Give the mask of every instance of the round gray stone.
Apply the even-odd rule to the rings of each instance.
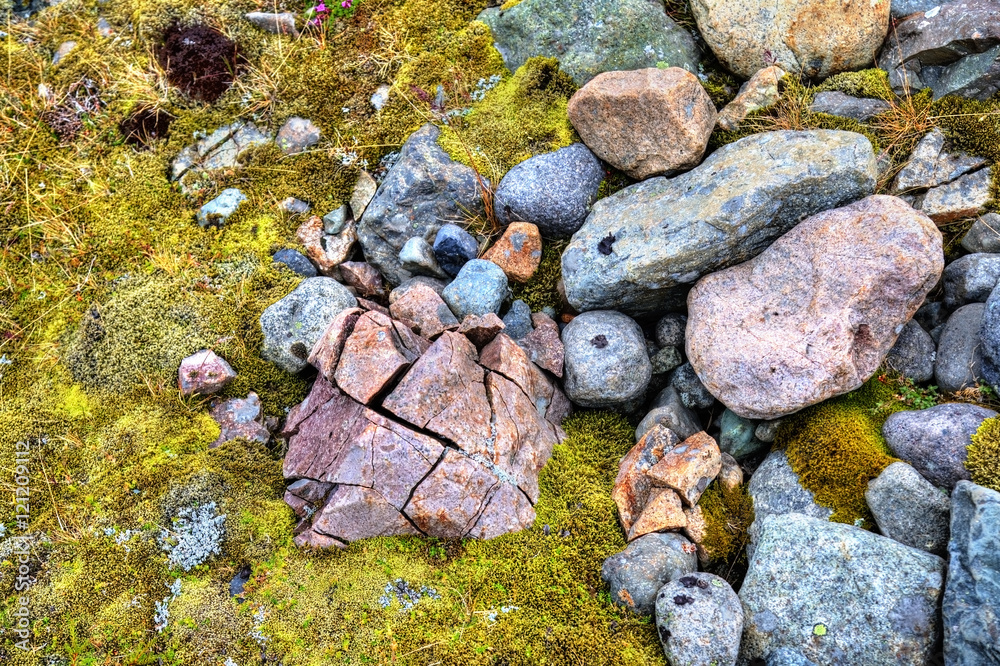
[[[464,265],[453,282],[444,288],[441,295],[458,320],[462,321],[469,314],[481,316],[491,312],[497,314],[508,293],[508,280],[502,269],[492,262],[479,259],[473,259]]]
[[[826,520],[833,514],[832,509],[817,504],[811,492],[802,487],[796,474],[790,465],[784,450],[771,451],[751,476],[748,486],[748,492],[753,500],[755,519],[749,530],[748,556],[752,556],[755,547],[761,521],[765,516],[795,513]]]
[[[897,462],[888,466],[877,478],[870,481],[865,496],[868,505],[882,534],[906,545],[939,555],[944,555],[948,541],[948,529],[950,507],[948,496],[925,479],[911,466],[903,462]]]
[[[618,312],[598,310],[584,313],[574,318],[563,330],[565,392],[571,401],[583,407],[600,408],[618,408],[631,412],[642,400],[652,373],[652,365],[648,357],[642,330],[631,318]]]
[[[982,361],[983,349],[980,336],[986,305],[979,303],[972,303],[959,308],[948,319],[940,332],[935,361],[935,383],[943,393],[952,393],[968,387],[974,387],[982,376]]]
[[[930,381],[934,376],[934,367],[936,351],[936,345],[928,333],[914,320],[910,320],[905,326],[887,356],[886,363],[903,375],[919,383]]]
[[[789,648],[779,648],[769,654],[765,660],[765,666],[818,666],[816,663],[806,658],[796,651]]]
[[[724,579],[709,573],[692,573],[665,584],[657,594],[655,607],[658,633],[669,664],[735,664],[739,653],[744,616],[740,599]]]
[[[664,584],[681,576],[697,571],[696,547],[682,535],[675,533],[649,533],[631,542],[625,550],[606,559],[602,567],[602,578],[609,585],[612,601],[641,615],[652,615],[657,593]]]
[[[203,227],[214,226],[223,226],[237,209],[241,203],[248,199],[238,188],[226,188],[216,198],[203,205],[197,214],[198,224]]]
[[[982,216],[976,220],[961,242],[962,246],[971,253],[1000,253],[1000,214],[990,213]]]
[[[479,247],[477,241],[469,232],[455,224],[445,224],[438,230],[433,245],[433,252],[439,266],[450,276],[454,277],[468,261],[477,257]]]
[[[756,437],[756,422],[739,416],[727,408],[723,412],[719,420],[720,435],[718,443],[721,451],[727,453],[738,460],[747,457],[764,447],[767,444]]]
[[[985,302],[1000,280],[1000,254],[977,253],[964,256],[950,263],[943,272],[944,304],[949,310],[972,302]]]
[[[685,332],[687,321],[687,316],[679,313],[668,313],[659,319],[657,323],[655,332],[657,344],[661,347],[675,347],[684,348]]]
[[[988,299],[982,311],[982,320],[978,336],[981,343],[981,377],[996,390],[1000,385],[1000,289],[995,289]]]

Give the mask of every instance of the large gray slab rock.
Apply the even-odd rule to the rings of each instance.
[[[985,419],[998,416],[995,411],[976,405],[961,403],[946,403],[926,409],[898,412],[889,416],[881,431],[894,455],[908,462],[924,477],[936,486],[950,491],[959,480],[968,480],[970,476],[964,465],[971,437]]]
[[[668,310],[667,304],[704,274],[743,262],[755,256],[804,217],[860,199],[873,193],[876,175],[875,159],[870,142],[861,135],[842,131],[816,130],[804,132],[781,131],[756,134],[718,149],[697,168],[674,178],[653,177],[598,201],[583,226],[574,235],[562,258],[562,271],[568,302],[578,310],[617,309],[635,315]]]
[[[935,383],[942,392],[949,393],[976,386],[983,376],[982,367],[982,357],[983,351],[980,334],[986,305],[981,303],[972,303],[958,309],[949,317],[942,330],[939,338],[935,362]]]
[[[399,255],[405,243],[417,235],[432,244],[440,227],[447,222],[459,223],[484,211],[479,183],[473,169],[452,161],[436,142],[440,131],[428,123],[409,137],[401,149],[399,159],[386,176],[361,218],[357,231],[367,261],[379,269],[392,285],[398,285],[412,275],[403,267]]]
[[[948,547],[950,557],[946,587],[942,607],[944,630],[944,662],[950,666],[993,666],[1000,663],[1000,493],[963,480],[956,485],[951,497],[951,538]]]
[[[1000,289],[995,289],[987,300],[983,310],[981,326],[979,332],[981,347],[981,372],[983,380],[996,389],[1000,384]]]
[[[681,67],[696,74],[700,55],[693,38],[666,15],[662,5],[644,0],[524,0],[510,9],[490,8],[477,17],[489,27],[494,37],[496,47],[512,73],[533,56],[553,57],[559,60],[561,70],[567,72],[581,86],[600,73],[608,71],[640,69],[659,65]]]
[[[866,501],[882,534],[908,546],[943,556],[948,544],[950,506],[948,496],[925,479],[911,466],[903,462],[897,462],[888,466],[877,478],[870,481],[865,494]]]
[[[183,192],[190,194],[200,191],[211,184],[211,174],[220,170],[238,168],[240,158],[250,150],[271,142],[273,136],[260,130],[251,122],[238,121],[219,128],[183,149],[173,161],[170,170],[170,179],[178,182]]]
[[[816,663],[802,656],[800,652],[789,648],[780,648],[770,653],[765,660],[765,666],[818,666]]]
[[[920,325],[916,320],[910,320],[904,327],[895,344],[889,352],[886,358],[886,364],[906,377],[920,383],[930,381],[934,375],[936,347],[932,338]]]
[[[814,113],[821,113],[848,118],[862,122],[866,122],[874,116],[889,110],[891,106],[886,102],[879,99],[853,97],[838,91],[827,91],[816,94],[808,109]]]
[[[936,99],[949,94],[985,100],[1000,90],[1000,4],[990,0],[959,0],[930,8],[898,23],[885,43],[878,61],[879,67],[888,71],[893,89],[899,94],[931,88]]]
[[[800,514],[827,521],[834,511],[832,509],[818,505],[811,492],[802,487],[796,474],[790,465],[784,451],[775,450],[770,452],[751,477],[748,486],[748,492],[753,500],[755,519],[749,530],[750,542],[748,549],[748,556],[752,556],[759,533],[761,523],[765,516],[773,515]]]
[[[798,73],[814,79],[825,78],[839,72],[862,68],[871,62],[886,34],[890,10],[888,2],[830,3],[820,0],[692,0],[691,8],[701,34],[723,65],[744,79],[750,78],[763,64],[776,64],[788,72]]]
[[[943,590],[945,562],[939,557],[849,525],[826,522],[798,514],[766,516],[761,522],[760,536],[739,596],[744,606],[745,621],[740,663],[767,656],[776,649],[791,648],[819,665],[850,666],[865,664],[898,664],[926,666],[942,633],[937,608]]]
[[[679,441],[683,441],[702,430],[698,417],[684,404],[678,391],[673,386],[668,386],[659,393],[654,401],[650,410],[636,428],[635,437],[637,442],[652,428],[658,424],[663,426],[676,434]]]
[[[656,602],[657,630],[669,664],[698,664],[722,666],[734,666],[739,653],[740,639],[744,618],[739,598],[726,581],[718,576],[708,573],[692,573],[665,584],[657,595]]]
[[[675,533],[649,533],[631,542],[625,550],[606,559],[602,566],[602,579],[609,585],[612,602],[645,616],[653,615],[657,593],[667,582],[697,571],[696,547],[682,535]]]
[[[564,148],[532,157],[514,166],[503,178],[494,196],[494,207],[498,221],[505,225],[517,221],[528,221],[536,225],[543,236],[549,238],[562,238],[571,236],[583,223],[597,197],[599,186],[604,177],[604,171],[599,159],[582,143],[576,143]]]
[[[943,274],[944,302],[946,307],[953,309],[972,302],[986,302],[1000,279],[1000,254],[977,253],[963,256],[949,264],[945,269]]]
[[[746,418],[774,419],[859,387],[879,368],[906,322],[910,320],[940,276],[944,264],[941,234],[933,222],[898,198],[879,194],[841,208],[813,215],[783,236],[758,256],[741,265],[705,277],[691,290],[688,299],[687,357],[709,391],[734,412]]]
[[[566,395],[574,403],[584,407],[601,408],[620,408],[626,411],[637,407],[645,392],[652,373],[652,366],[648,357],[642,331],[631,318],[615,311],[592,311],[576,316],[563,330],[562,340],[564,345],[564,379]]]
[[[264,340],[261,356],[290,373],[299,372],[308,365],[307,359],[312,348],[322,335],[328,324],[342,311],[357,305],[357,301],[347,288],[332,278],[324,277],[306,278],[289,294],[265,309],[260,319]]]

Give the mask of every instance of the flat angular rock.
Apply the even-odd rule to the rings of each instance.
[[[418,284],[410,288],[401,296],[390,305],[389,310],[394,318],[415,323],[418,333],[426,338],[433,340],[446,330],[453,330],[459,326],[459,322],[442,298],[430,286]]]
[[[485,11],[477,18],[490,28],[496,46],[509,70],[513,72],[534,56],[558,58],[561,70],[568,73],[581,86],[602,72],[613,70],[632,70],[656,66],[660,63],[696,72],[699,60],[698,50],[691,36],[668,17],[661,6],[641,0],[590,0],[586,2],[555,0],[525,0],[508,9],[492,8]]]
[[[918,666],[930,663],[942,629],[937,609],[943,590],[945,563],[941,558],[852,526],[822,521],[798,514],[764,516],[760,536],[739,595],[745,615],[740,664],[763,658],[779,648],[789,648],[818,664],[902,664]]]
[[[378,185],[374,178],[366,171],[360,171],[353,191],[349,203],[352,214],[355,220],[361,219],[369,204],[376,194]]]
[[[431,244],[422,237],[412,237],[405,242],[399,252],[398,257],[401,268],[409,274],[415,276],[428,276],[438,278],[448,278],[449,276],[438,264]]]
[[[296,28],[296,17],[294,13],[288,12],[277,13],[265,12],[250,12],[243,17],[262,30],[276,34],[281,34],[297,36],[298,32]]]
[[[408,368],[420,355],[414,350],[407,349],[397,334],[390,319],[377,313],[368,312],[358,318],[352,332],[344,344],[334,376],[339,388],[362,404],[368,404]]]
[[[339,272],[347,285],[356,289],[359,294],[366,297],[383,298],[387,295],[381,275],[375,268],[366,262],[345,261],[339,265]]]
[[[491,312],[481,316],[475,315],[467,315],[460,324],[458,332],[464,335],[479,349],[493,340],[505,327],[504,322],[495,314]]]
[[[629,544],[625,550],[606,559],[602,566],[602,579],[609,585],[612,602],[641,615],[648,616],[654,613],[657,593],[665,583],[698,570],[694,546],[683,536],[673,533],[652,533],[639,538]]]
[[[780,131],[756,134],[718,149],[694,170],[673,178],[651,178],[598,201],[562,256],[562,271],[568,302],[579,311],[608,308],[634,315],[664,311],[667,304],[680,298],[679,288],[695,283],[702,275],[744,262],[755,256],[806,216],[858,200],[874,192],[876,165],[870,142],[860,135],[841,131],[816,130],[805,132]]]
[[[197,217],[198,222],[201,227],[215,226],[220,227],[226,224],[228,219],[247,198],[239,189],[229,188],[222,191],[216,198],[205,204],[200,208]]]
[[[904,327],[886,358],[886,364],[903,375],[919,383],[930,381],[934,375],[934,367],[936,351],[935,343],[928,333],[914,320],[910,320]]]
[[[215,448],[228,441],[235,439],[243,439],[265,443],[270,442],[270,433],[263,423],[264,419],[259,397],[251,391],[245,399],[237,398],[231,398],[224,400],[218,400],[209,408],[209,413],[220,426],[220,434],[216,441],[210,444],[210,448]]]
[[[273,136],[259,130],[253,123],[238,121],[217,129],[193,144],[183,149],[171,164],[170,176],[172,181],[179,181],[182,191],[191,194],[204,188],[212,173],[219,170],[237,168],[241,157],[248,151],[271,142]]]
[[[373,489],[354,485],[338,485],[312,522],[312,531],[347,542],[359,539],[379,536],[416,535],[421,534],[397,509],[387,502],[383,496]]]
[[[510,483],[501,483],[490,496],[485,506],[477,519],[475,525],[466,533],[469,537],[481,539],[491,539],[501,535],[526,529],[533,525],[536,515],[533,506],[522,491]]]
[[[502,320],[505,326],[505,334],[515,340],[520,340],[525,337],[533,330],[531,320],[531,308],[523,301],[519,299],[513,302],[508,309]]]
[[[781,0],[777,2],[761,0],[693,0],[691,9],[701,34],[723,65],[742,78],[750,78],[765,60],[782,67],[786,71],[814,79],[822,79],[840,72],[861,69],[871,63],[887,32],[890,11],[889,2],[869,3],[829,3],[822,0]]]
[[[666,583],[656,595],[655,609],[658,633],[669,664],[699,664],[734,665],[739,654],[744,618],[740,599],[724,579],[709,573],[693,572]]]
[[[985,159],[946,149],[946,138],[939,128],[934,128],[917,144],[907,163],[897,176],[893,186],[895,192],[906,192],[922,190],[949,183],[965,174],[978,169],[987,164]]]
[[[662,458],[647,473],[655,486],[672,488],[687,506],[694,506],[708,485],[718,476],[722,466],[721,454],[716,441],[704,432],[700,432],[685,440],[664,454]]]
[[[531,361],[540,367],[550,372],[557,377],[563,377],[564,349],[557,323],[544,313],[538,312],[531,315],[533,330],[517,342],[528,354]]]
[[[986,306],[981,303],[972,303],[957,309],[948,319],[941,332],[938,343],[935,362],[935,383],[943,393],[951,393],[975,386],[984,377],[982,369],[983,347],[980,333]]]
[[[336,235],[342,232],[352,218],[349,209],[345,204],[338,208],[322,216],[323,229],[324,233],[331,235]]]
[[[470,314],[482,316],[490,312],[498,313],[508,293],[508,280],[501,268],[492,262],[479,259],[473,259],[463,265],[456,278],[442,292],[441,297],[459,320]]]
[[[320,130],[311,120],[298,117],[292,117],[279,129],[275,141],[278,147],[287,155],[300,153],[316,145],[320,138]]]
[[[636,441],[640,440],[647,432],[657,424],[664,426],[674,432],[682,441],[702,430],[698,417],[684,404],[676,388],[669,385],[659,393],[653,403],[651,409],[642,420],[636,430]]]
[[[672,490],[664,488],[653,488],[650,492],[649,499],[639,516],[633,524],[627,535],[629,541],[652,532],[673,531],[683,529],[686,525],[686,520],[681,501],[677,494]]]
[[[970,253],[1000,253],[1000,214],[990,213],[981,216],[974,223],[962,241],[962,247]]]
[[[307,256],[317,265],[321,274],[328,276],[337,275],[339,265],[349,259],[352,254],[357,237],[356,229],[353,223],[347,224],[336,236],[325,232],[323,219],[318,216],[312,216],[297,229],[296,236],[305,248]]]
[[[867,122],[873,117],[890,109],[890,105],[885,101],[878,99],[853,97],[838,91],[817,92],[808,109],[814,113],[823,113],[840,117],[850,118],[859,122]]]
[[[405,510],[420,530],[428,534],[434,534],[441,538],[458,538],[464,536],[472,528],[485,507],[488,497],[502,482],[483,465],[452,450],[446,450],[443,459],[416,489]]]
[[[573,95],[568,104],[569,119],[585,144],[600,158],[634,178],[641,179],[692,168],[700,162],[716,120],[716,109],[695,74],[675,66],[666,69],[652,68],[630,71],[618,71],[601,73]]]
[[[178,372],[178,386],[183,396],[188,397],[194,395],[208,395],[217,393],[224,389],[237,375],[231,366],[213,351],[209,350],[202,350],[182,360]]]
[[[779,81],[786,73],[782,68],[772,65],[756,72],[740,89],[736,97],[717,115],[717,126],[723,130],[732,131],[738,128],[747,115],[755,111],[770,107],[777,102],[780,97],[778,86]],[[818,97],[826,93],[818,93]]]
[[[707,389],[737,414],[746,418],[774,419],[859,387],[878,369],[905,323],[912,317],[944,269],[941,233],[927,217],[914,211],[898,198],[880,195],[808,218],[769,247],[764,253],[744,264],[703,278],[689,294],[687,356]]]
[[[648,431],[620,462],[619,469],[612,491],[612,497],[618,509],[618,517],[624,531],[628,533],[639,517],[649,500],[652,487],[652,479],[645,474],[663,458],[664,454],[678,444],[680,440],[673,432],[662,426],[657,425]]]
[[[875,479],[871,480],[865,493],[866,501],[882,534],[908,546],[943,556],[948,545],[950,506],[948,496],[925,479],[911,466],[903,462],[897,462],[890,465]]]
[[[542,252],[542,239],[537,226],[527,222],[512,222],[505,230],[501,237],[486,253],[483,258],[497,264],[511,281],[522,283],[527,282],[537,270],[541,260]]]
[[[442,224],[461,221],[484,212],[479,183],[473,170],[469,167],[452,161],[436,142],[440,131],[429,123],[410,136],[401,149],[399,158],[387,175],[358,223],[358,236],[368,262],[375,266],[392,285],[398,285],[411,275],[401,266],[400,251],[408,239],[418,235],[428,243],[432,242]]]
[[[592,311],[576,317],[563,330],[565,387],[566,394],[573,403],[586,407],[598,408],[635,407],[644,394],[652,373],[652,366],[647,355],[642,331],[632,319],[618,312],[610,311]]]
[[[975,216],[983,211],[991,198],[990,190],[992,181],[991,168],[986,168],[962,176],[947,184],[931,189],[914,205],[938,223],[944,223]]]
[[[337,314],[324,331],[314,345],[307,360],[309,364],[314,366],[328,381],[334,381],[334,375],[347,339],[353,332],[355,324],[364,312],[361,308],[353,307],[344,310]]]
[[[946,664],[958,666],[983,666],[1000,662],[1000,557],[1000,493],[963,480],[956,485],[951,498],[951,538],[948,547],[950,557],[947,580],[942,607],[944,630],[944,656]]]
[[[283,249],[275,253],[271,259],[276,263],[282,263],[295,273],[304,277],[316,277],[318,273],[314,265],[301,253],[296,250],[290,249]]]
[[[717,477],[716,477],[722,487],[728,490],[733,490],[742,485],[744,480],[743,471],[736,459],[726,453],[721,453],[721,468]]]

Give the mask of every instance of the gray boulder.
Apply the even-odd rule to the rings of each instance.
[[[986,302],[1000,279],[1000,254],[975,253],[961,257],[948,265],[943,272],[944,304],[947,308],[954,309],[971,302]]]
[[[563,330],[562,339],[564,346],[564,380],[567,397],[574,403],[584,407],[601,408],[618,408],[628,411],[637,407],[644,395],[652,373],[652,366],[648,356],[642,330],[631,318],[615,311],[592,311],[576,316]]]
[[[852,119],[861,122],[866,122],[876,115],[891,109],[888,103],[879,99],[853,97],[838,91],[817,92],[809,108],[813,113],[822,113]]]
[[[304,277],[317,277],[317,271],[314,265],[301,253],[293,249],[282,249],[275,253],[271,259],[276,263],[281,263],[287,266],[291,270]]]
[[[818,666],[816,663],[804,657],[798,651],[787,648],[780,648],[770,653],[765,660],[765,666]]]
[[[897,462],[888,466],[877,478],[870,481],[865,496],[868,505],[882,534],[906,545],[938,555],[944,555],[948,544],[949,502],[947,495],[936,488],[907,463]]]
[[[676,434],[679,441],[683,441],[702,430],[698,417],[684,405],[678,392],[673,386],[667,386],[657,396],[650,410],[640,423],[635,432],[636,443],[652,428],[658,424],[663,426]]]
[[[982,378],[995,389],[1000,386],[1000,289],[995,289],[988,299],[983,309],[982,322],[979,332],[982,356],[981,370]]]
[[[919,666],[929,664],[941,631],[937,608],[943,590],[945,562],[939,557],[849,525],[828,522],[798,514],[769,515],[761,519],[760,535],[739,595],[745,611],[741,664],[765,657],[777,649],[787,648],[814,662],[826,666],[854,666],[864,664],[900,664]]]
[[[994,666],[1000,663],[1000,493],[963,480],[956,485],[951,498],[951,538],[948,547],[950,557],[947,580],[942,607],[944,630],[944,662],[950,666]]]
[[[398,258],[401,268],[412,276],[424,276],[445,279],[450,277],[438,264],[431,244],[424,237],[416,236],[405,241],[399,252]]]
[[[555,151],[532,157],[514,166],[502,179],[494,197],[494,206],[497,219],[502,224],[525,220],[536,225],[544,238],[563,238],[571,236],[583,223],[597,197],[598,189],[604,177],[604,171],[599,159],[581,142]]]
[[[681,67],[697,74],[700,55],[694,40],[689,33],[671,20],[666,14],[662,5],[644,0],[524,0],[510,9],[489,8],[477,17],[491,29],[497,50],[512,73],[533,56],[553,57],[559,61],[561,70],[569,74],[580,87],[600,73],[615,70],[634,70],[651,67]]]
[[[804,217],[869,196],[874,190],[877,166],[870,142],[861,135],[844,131],[816,130],[804,132],[782,131],[756,134],[720,148],[695,169],[674,178],[653,177],[598,201],[562,256],[562,271],[568,302],[579,311],[612,307],[634,315],[662,311],[683,298],[684,290],[703,275],[753,258]]]
[[[951,393],[966,388],[975,386],[982,377],[982,358],[981,329],[986,305],[981,303],[973,303],[957,309],[948,319],[940,333],[935,360],[935,383],[942,392]]]
[[[884,424],[882,431],[887,443],[894,455],[910,463],[923,477],[936,486],[950,491],[958,481],[970,479],[969,473],[964,466],[971,437],[985,419],[997,416],[996,412],[976,405],[960,403],[946,403],[926,409],[900,412],[891,415]]]
[[[491,312],[497,314],[508,293],[508,280],[502,269],[492,262],[479,259],[474,259],[464,264],[455,279],[442,290],[441,296],[460,322],[468,315],[481,316]]]
[[[462,227],[449,223],[441,226],[436,235],[433,245],[433,252],[439,266],[451,277],[457,276],[462,267],[469,261],[477,257],[479,249],[478,241],[472,235]]]
[[[392,285],[398,285],[412,275],[402,265],[399,254],[405,243],[412,237],[420,236],[429,244],[433,242],[440,227],[447,222],[460,223],[468,217],[485,213],[478,180],[473,169],[452,161],[437,143],[439,129],[428,123],[410,136],[401,149],[399,158],[386,176],[361,218],[357,232],[366,260],[377,268]]]
[[[625,550],[606,559],[602,567],[602,579],[609,585],[612,601],[641,615],[653,615],[657,593],[665,583],[697,570],[696,547],[682,535],[675,533],[649,533],[631,542]]]
[[[972,253],[1000,253],[1000,215],[993,213],[988,213],[977,219],[963,238],[961,243],[964,249]]]
[[[307,359],[313,347],[331,321],[343,310],[357,305],[357,301],[347,288],[332,278],[324,277],[306,278],[288,295],[266,308],[259,319],[264,338],[261,356],[288,372],[293,373],[301,371],[308,365]]]
[[[523,301],[519,299],[513,302],[502,320],[505,326],[504,333],[514,340],[521,340],[533,331],[531,316],[531,308]]]
[[[744,617],[740,599],[724,579],[709,573],[691,573],[665,584],[656,596],[655,604],[657,628],[666,658],[670,664],[696,664],[724,666],[733,666],[739,654]]]
[[[910,320],[903,329],[886,358],[886,363],[904,376],[921,383],[930,381],[934,375],[936,347],[932,337],[914,320]]]
[[[764,518],[771,515],[800,514],[827,521],[833,513],[832,509],[818,505],[815,501],[811,492],[802,487],[796,474],[790,465],[784,451],[775,450],[770,452],[751,477],[748,486],[748,492],[753,500],[755,519],[749,530],[750,543],[748,547],[748,556],[752,556],[759,533],[761,523]]]

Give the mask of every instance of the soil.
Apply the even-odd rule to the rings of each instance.
[[[141,148],[148,148],[154,140],[166,138],[169,133],[169,128],[175,117],[162,109],[142,108],[121,121],[119,129],[125,140],[130,145]]]
[[[211,103],[217,100],[232,84],[238,63],[237,48],[235,43],[213,28],[200,24],[184,27],[175,24],[164,33],[163,44],[157,52],[157,59],[167,74],[168,81],[196,101]]]

